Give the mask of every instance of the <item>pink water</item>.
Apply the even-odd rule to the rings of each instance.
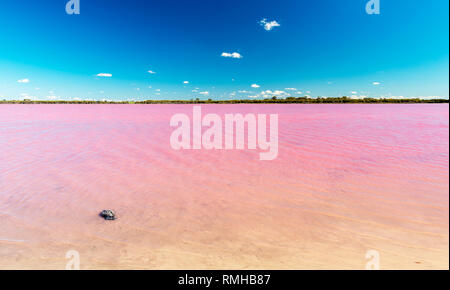
[[[259,161],[259,150],[209,151],[174,151],[170,145],[170,117],[176,113],[193,114],[191,105],[0,105],[0,269],[64,269],[67,262],[66,251],[79,251],[82,269],[343,269],[364,269],[367,262],[365,255],[368,250],[379,250],[381,269],[449,269],[449,107],[445,104],[396,105],[203,105],[203,113],[238,113],[279,114],[279,155],[275,161]],[[120,219],[110,222],[100,219],[97,213],[106,207],[115,209]]]

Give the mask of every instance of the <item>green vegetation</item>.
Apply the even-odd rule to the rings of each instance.
[[[265,99],[255,99],[251,100],[247,99],[241,100],[202,100],[198,99],[192,100],[158,100],[136,101],[62,101],[20,100],[0,100],[0,104],[353,104],[378,104],[395,103],[399,104],[412,103],[449,103],[449,99],[421,99],[417,98],[407,99],[391,99],[383,98],[381,99],[373,98],[355,99],[347,97],[333,97],[323,98],[321,97],[315,98],[297,97],[299,98],[292,97],[280,99],[276,97]]]

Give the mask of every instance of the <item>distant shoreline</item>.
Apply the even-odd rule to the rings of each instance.
[[[66,101],[24,100],[0,100],[0,104],[415,104],[438,103],[449,103],[449,99],[430,99],[428,100],[415,98],[409,99],[378,99],[374,98],[354,99],[346,97],[326,98],[307,98],[303,97],[299,98],[293,98],[279,99],[275,97],[270,99],[252,100],[201,100],[197,99],[193,100],[157,100],[135,101],[79,101],[75,100],[71,101]]]

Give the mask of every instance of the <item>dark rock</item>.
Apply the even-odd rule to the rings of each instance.
[[[104,218],[106,220],[115,220],[116,218],[116,216],[113,210],[107,209],[108,210],[103,210],[100,214],[100,216]]]

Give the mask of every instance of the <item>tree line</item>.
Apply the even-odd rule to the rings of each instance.
[[[409,98],[366,98],[358,99],[346,97],[319,97],[315,98],[299,97],[295,97],[281,98],[274,97],[270,98],[262,99],[220,100],[214,100],[210,99],[204,100],[199,99],[183,100],[156,100],[134,101],[117,101],[73,100],[30,100],[26,99],[22,100],[0,100],[0,104],[366,104],[383,104],[392,103],[396,104],[415,103],[449,103],[449,99],[431,99]]]

